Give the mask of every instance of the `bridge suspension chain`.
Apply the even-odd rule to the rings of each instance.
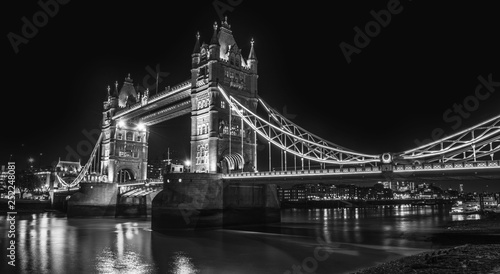
[[[98,166],[100,163],[99,159],[95,157],[100,153],[96,153],[100,150],[101,139],[102,140],[103,133],[101,132],[97,141],[87,162],[84,166],[80,171],[75,179],[70,183],[65,182],[56,172],[56,176],[61,183],[66,187],[67,187],[71,188],[76,186],[83,180],[86,175],[88,175],[89,170],[92,171],[97,172],[99,168]],[[94,169],[91,168],[94,167]]]
[[[344,165],[355,165],[380,162],[380,156],[360,153],[345,148],[323,139],[311,133],[296,125],[268,106],[263,100],[259,98],[259,102],[264,108],[268,115],[273,119],[274,123],[267,121],[251,111],[240,103],[236,98],[228,95],[219,84],[218,88],[231,109],[234,110],[241,119],[258,134],[283,151],[305,159],[327,164]]]
[[[467,129],[441,139],[419,147],[396,154],[396,159],[431,163],[432,162],[465,161],[471,160],[475,161],[480,158],[489,157],[493,160],[494,154],[500,150],[500,115],[499,115]]]

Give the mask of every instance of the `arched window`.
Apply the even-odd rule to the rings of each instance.
[[[131,132],[127,132],[126,135],[126,140],[128,141],[132,141],[133,139],[133,133]]]

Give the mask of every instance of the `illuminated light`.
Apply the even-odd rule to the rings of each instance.
[[[191,165],[191,161],[190,160],[186,160],[185,163],[185,165],[189,167]]]
[[[180,182],[182,182],[182,179],[180,178],[177,180]]]
[[[117,124],[118,127],[121,128],[125,127],[126,125],[125,121],[123,120],[119,120]]]
[[[146,128],[145,124],[141,122],[140,121],[137,125],[137,129],[141,131],[144,131]]]

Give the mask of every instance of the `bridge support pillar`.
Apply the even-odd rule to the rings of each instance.
[[[247,183],[233,183],[222,179],[221,174],[195,173],[165,174],[164,189],[154,199],[152,205],[152,229],[156,231],[163,231],[171,229],[190,229],[232,227],[232,226],[280,222],[280,209],[275,185],[271,184]]]
[[[118,185],[115,183],[84,183],[80,182],[80,191],[72,195],[68,201],[67,216],[70,217],[115,217],[116,211],[118,189]]]

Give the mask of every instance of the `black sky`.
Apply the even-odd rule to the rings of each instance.
[[[120,86],[128,72],[137,84],[148,74],[147,67],[160,66],[161,71],[170,73],[160,85],[160,89],[189,79],[190,57],[198,30],[203,41],[209,42],[214,21],[220,21],[214,3],[237,3],[232,9],[225,12],[238,45],[247,57],[251,38],[255,38],[255,48],[259,63],[259,95],[276,109],[297,115],[293,121],[314,133],[338,144],[364,153],[398,152],[416,147],[417,140],[429,139],[434,128],[440,128],[447,134],[453,133],[455,124],[444,120],[442,115],[455,104],[463,104],[468,96],[473,96],[480,76],[500,82],[500,24],[495,1],[456,2],[400,1],[400,14],[392,14],[391,19],[359,54],[352,54],[352,62],[348,64],[339,46],[342,41],[354,45],[355,26],[364,29],[367,22],[374,20],[370,12],[385,9],[390,1],[335,1],[330,7],[324,3],[312,2],[226,1],[137,1],[131,4],[120,1],[71,1],[59,9],[27,44],[20,44],[17,55],[7,37],[10,32],[22,35],[23,16],[32,22],[34,14],[42,9],[35,1],[7,1],[3,12],[4,40],[2,114],[3,126],[0,159],[4,163],[10,158],[24,164],[29,156],[37,157],[43,152],[42,163],[48,164],[68,155],[68,148],[76,149],[88,140],[83,131],[98,129],[107,86],[119,80]],[[479,122],[500,114],[500,86],[497,92],[491,92],[488,99],[482,100],[456,130],[462,130]]]

